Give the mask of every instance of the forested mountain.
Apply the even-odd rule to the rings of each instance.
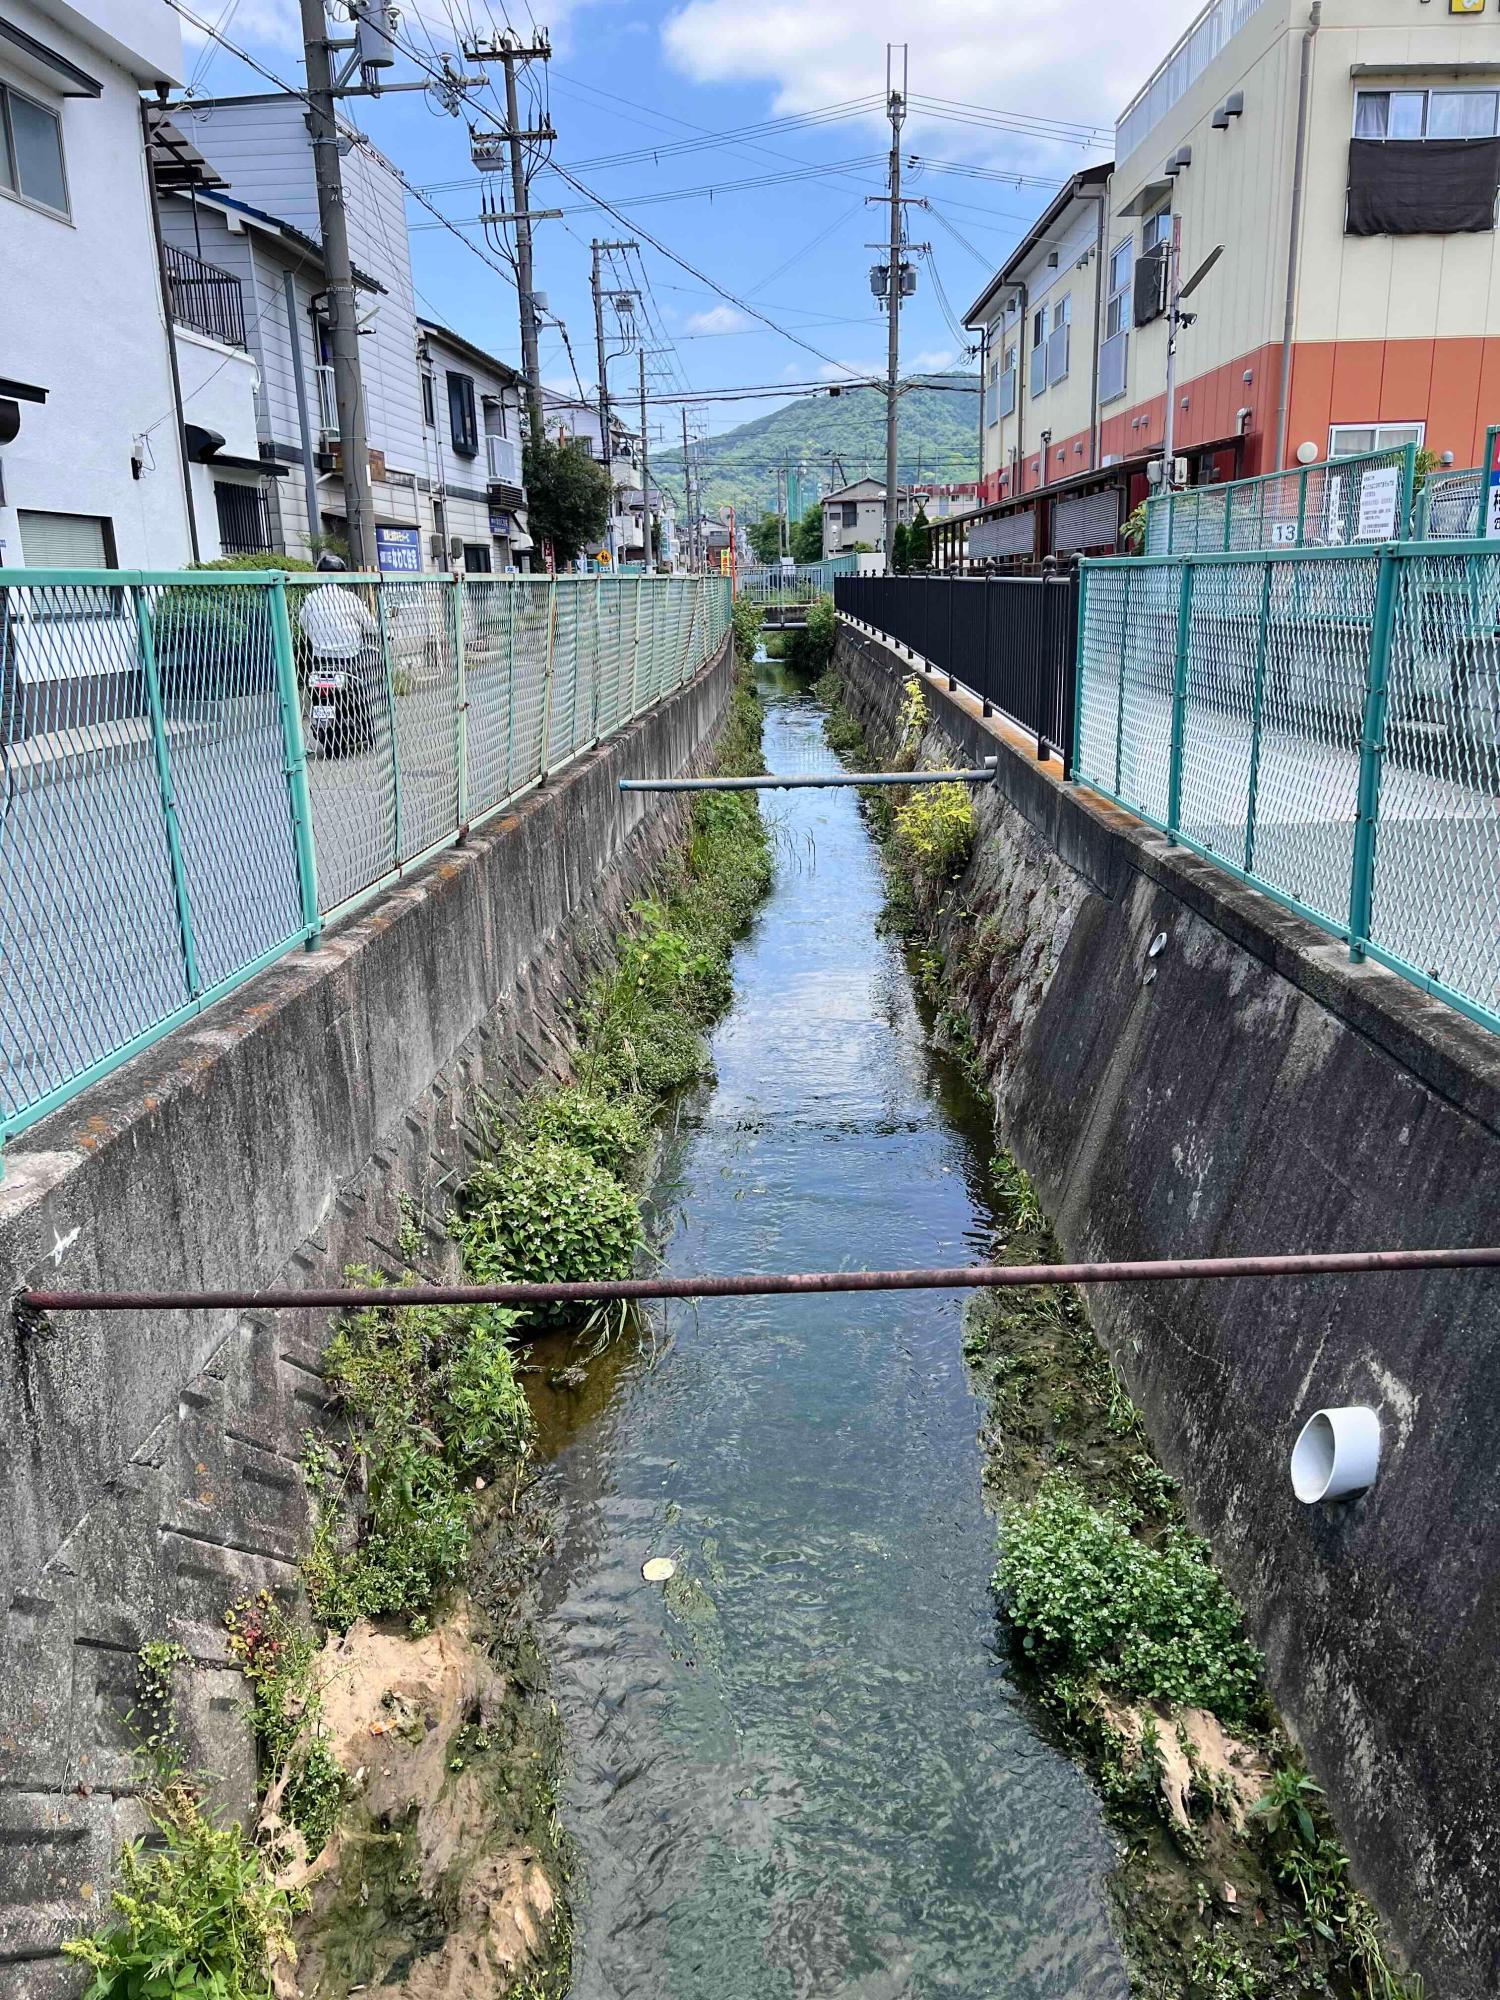
[[[867,475],[883,480],[885,459],[885,396],[871,387],[795,399],[734,429],[699,442],[693,450],[705,508],[712,512],[731,502],[747,521],[776,508],[777,469],[789,466],[798,477],[797,503],[804,510],[821,492]],[[903,387],[900,403],[899,458],[901,481],[957,482],[978,478],[978,377],[970,375],[919,376]],[[652,479],[682,502],[681,448],[652,451]]]

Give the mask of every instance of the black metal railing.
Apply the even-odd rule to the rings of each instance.
[[[237,275],[209,264],[191,253],[167,244],[164,251],[173,315],[178,322],[226,344],[242,347],[247,346],[241,283]]]
[[[950,686],[965,685],[981,700],[986,715],[997,709],[1037,737],[1039,758],[1056,753],[1070,777],[1074,768],[1075,675],[1078,623],[1078,571],[1072,570],[1032,577],[994,576],[969,578],[943,575],[838,577],[834,586],[836,608],[906,647],[948,678]]]

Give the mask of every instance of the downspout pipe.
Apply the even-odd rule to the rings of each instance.
[[[1107,186],[1088,193],[1098,206],[1098,222],[1096,238],[1094,319],[1092,349],[1090,421],[1090,451],[1089,470],[1099,470],[1100,446],[1100,405],[1099,401],[1100,353],[1105,276],[1105,251],[1107,236]]]
[[[1024,414],[1029,372],[1026,345],[1030,303],[1029,287],[1022,280],[1017,286],[1020,310],[1017,348],[1016,421],[1016,483],[1012,498],[1018,497],[1024,490],[1025,482]]]
[[[1321,23],[1321,0],[1312,0],[1308,24],[1301,41],[1297,115],[1291,199],[1276,432],[1276,471],[1284,470],[1287,462],[1289,403],[1297,277],[1299,258],[1313,43]]]
[[[152,157],[152,138],[149,107],[143,99],[140,111],[143,164],[152,223],[160,295],[164,316],[178,460],[186,509],[188,534],[192,563],[197,566],[201,557],[177,350],[173,304],[167,270],[158,194]],[[168,86],[158,86],[158,97],[164,102]]]

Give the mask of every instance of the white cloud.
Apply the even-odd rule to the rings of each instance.
[[[885,91],[885,43],[910,43],[910,92],[1076,123],[1109,125],[1196,11],[1196,0],[1079,0],[1066,11],[1054,3],[1017,8],[1012,0],[930,0],[919,10],[907,0],[827,0],[817,7],[777,0],[746,8],[742,0],[689,0],[663,24],[663,42],[670,62],[696,82],[761,80],[775,87],[775,112],[783,114]],[[980,151],[987,161],[1007,146],[1014,161],[1019,148],[999,135],[927,119],[914,111],[905,136],[933,152]],[[1087,158],[1077,147],[1048,144],[1034,152],[1027,141],[1028,161],[1041,157],[1059,175]]]
[[[685,322],[684,331],[690,335],[705,335],[734,333],[750,327],[753,323],[749,316],[725,302],[689,315]]]

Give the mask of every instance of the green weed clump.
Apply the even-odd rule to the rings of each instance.
[[[440,1594],[461,1575],[470,1548],[474,1474],[524,1457],[532,1433],[529,1411],[515,1374],[508,1338],[517,1316],[495,1309],[383,1308],[374,1302],[343,1319],[324,1356],[325,1379],[347,1427],[339,1441],[311,1442],[304,1469],[319,1517],[304,1572],[311,1608],[320,1624],[343,1631],[359,1616],[403,1615],[424,1625]],[[343,1526],[344,1502],[355,1500],[352,1536]]]
[[[247,1842],[238,1823],[217,1828],[204,1815],[190,1787],[179,1781],[146,1797],[153,1835],[126,1845],[119,1856],[119,1885],[111,1895],[112,1919],[96,1934],[64,1943],[63,1952],[93,1971],[84,2000],[272,2000],[275,1967],[295,1958],[290,1935],[292,1901],[276,1884],[259,1849]]]
[[[521,1129],[526,1136],[567,1145],[586,1155],[595,1165],[622,1179],[630,1174],[645,1144],[645,1129],[635,1106],[573,1085],[530,1101],[522,1116]]]
[[[838,629],[834,600],[824,593],[807,606],[805,626],[791,627],[784,633],[782,657],[788,668],[819,676],[830,666],[836,643]]]
[[[957,783],[925,785],[914,789],[911,797],[895,810],[894,839],[899,853],[917,870],[931,880],[942,880],[957,874],[969,860],[975,835],[975,814],[967,787]]]
[[[763,620],[762,607],[744,596],[735,596],[732,607],[732,625],[736,655],[743,663],[753,659],[759,639]]]
[[[345,1777],[322,1731],[320,1693],[316,1673],[317,1643],[311,1632],[295,1624],[267,1590],[234,1604],[225,1615],[229,1651],[241,1666],[252,1700],[252,1720],[261,1759],[261,1796],[273,1785],[279,1787],[280,1817],[301,1835],[309,1856],[317,1856],[333,1833],[346,1792]]]
[[[478,1283],[529,1282],[560,1283],[626,1277],[643,1240],[639,1201],[616,1176],[579,1147],[540,1136],[527,1144],[507,1144],[495,1159],[482,1165],[463,1188],[452,1225],[468,1275]]]
[[[1100,1683],[1131,1698],[1210,1708],[1230,1728],[1244,1726],[1257,1706],[1260,1656],[1243,1637],[1236,1603],[1213,1566],[1208,1546],[1175,1523],[1153,1544],[1137,1538],[1125,1504],[1091,1505],[1072,1481],[1055,1474],[1044,1481],[1033,1500],[1006,1515],[996,1582],[1024,1648],[1048,1675],[1076,1680],[1094,1675]]]

